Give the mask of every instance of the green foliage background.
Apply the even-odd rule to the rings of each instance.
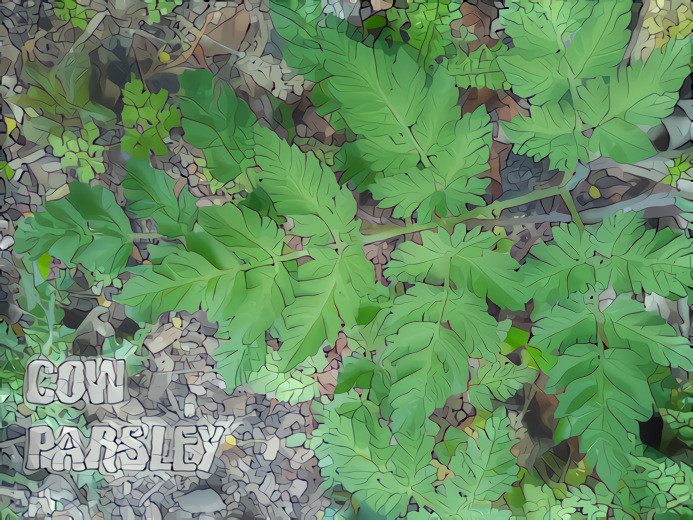
[[[327,13],[319,1],[272,1],[268,4],[282,55],[291,71],[316,83],[308,95],[318,114],[348,138],[334,156],[322,146],[307,147],[283,138],[225,83],[204,69],[178,71],[179,91],[154,90],[135,75],[124,87],[120,114],[90,101],[85,88],[67,88],[57,78],[61,68],[28,72],[51,80],[7,102],[43,111],[29,123],[45,134],[63,169],[76,168],[67,196],[46,202],[45,211],[21,220],[13,251],[24,265],[22,309],[35,319],[20,335],[3,324],[3,424],[11,423],[27,356],[17,336],[37,355],[65,356],[74,338],[62,324],[60,301],[71,282],[66,270],[60,279],[45,282],[51,258],[88,274],[91,283],[114,287],[130,318],[142,324],[154,322],[162,312],[206,310],[208,319],[219,323],[218,371],[231,389],[243,384],[290,401],[310,401],[318,426],[309,437],[293,436],[290,442],[314,449],[336,505],[324,517],[377,519],[570,518],[693,518],[691,343],[686,332],[644,305],[646,293],[687,303],[693,283],[693,244],[686,233],[633,212],[616,211],[597,223],[584,225],[572,195],[589,163],[603,156],[628,165],[657,155],[645,131],[671,114],[691,65],[691,37],[678,35],[644,60],[627,59],[633,4],[625,0],[519,0],[507,3],[498,16],[507,37],[492,45],[471,46],[476,38],[461,25],[459,3],[415,1],[368,17],[360,27]],[[514,198],[492,198],[488,159],[500,131],[516,153],[547,161],[555,175],[546,186]],[[572,221],[552,226],[550,239],[533,245],[521,263],[511,254],[514,243],[495,223],[506,208],[559,197]],[[224,203],[202,207],[150,160],[167,153],[174,129],[204,154],[203,172]],[[518,436],[533,398],[552,401],[553,445],[527,465]],[[493,90],[524,99],[525,113],[499,123],[484,105],[462,111],[459,94],[469,88]],[[324,368],[323,346],[332,345],[345,336],[351,353],[342,357],[335,393],[325,395],[310,376]],[[128,157],[122,204],[111,191],[92,181],[106,175],[105,149],[118,146]],[[643,444],[638,427],[656,411],[664,417],[666,434],[687,446],[678,451]],[[431,417],[456,395],[474,407],[471,421],[443,426]],[[83,31],[95,13],[76,2],[56,4],[55,14]],[[384,242],[395,247],[379,280],[364,248]],[[364,196],[390,212],[395,223],[379,225],[359,217]],[[121,139],[113,145],[95,144],[103,130],[122,127]],[[132,261],[133,242],[148,240],[149,262]],[[136,232],[130,222],[141,217],[155,220],[156,232]],[[679,159],[666,183],[674,187],[686,161]],[[70,70],[87,67],[78,53]],[[133,345],[111,346],[120,356]],[[171,11],[151,13],[154,24]]]

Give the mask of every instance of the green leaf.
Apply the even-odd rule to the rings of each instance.
[[[345,187],[340,188],[332,171],[311,153],[305,154],[296,146],[292,146],[266,130],[258,133],[255,160],[262,171],[258,175],[258,183],[270,197],[278,214],[292,218],[295,224],[292,233],[311,239],[308,243],[322,245],[346,238],[346,234],[357,231],[357,224],[354,220],[356,212],[356,203],[350,191]]]
[[[31,260],[36,260],[47,252],[53,257],[61,259],[69,268],[79,264],[93,272],[114,276],[122,272],[132,252],[132,233],[130,223],[123,210],[116,202],[113,193],[99,186],[91,187],[85,184],[74,182],[70,185],[70,193],[64,198],[46,203],[46,212],[38,213],[24,221],[20,226],[15,236],[15,251],[29,254]]]
[[[283,342],[280,350],[282,358],[279,364],[281,370],[288,370],[308,357],[314,355],[325,341],[333,344],[343,323],[348,327],[356,325],[361,298],[368,289],[374,285],[374,277],[372,265],[365,257],[360,245],[350,245],[338,253],[328,248],[313,248],[310,253],[314,260],[299,266],[296,275],[292,280],[296,298],[287,305],[282,313],[282,320],[277,326],[280,338]]]
[[[606,339],[611,347],[618,346],[619,342],[627,343],[631,349],[639,353],[645,358],[649,357],[656,363],[666,366],[680,367],[687,371],[693,369],[693,348],[688,340],[680,335],[678,331],[655,312],[644,311],[644,305],[634,300],[629,299],[627,295],[620,295],[604,310]]]
[[[590,139],[590,148],[604,156],[621,163],[634,163],[653,156],[657,153],[647,134],[635,125],[620,119],[611,119],[595,129]]]
[[[148,321],[155,319],[162,312],[178,309],[194,312],[201,308],[206,310],[211,321],[220,320],[231,335],[228,341],[251,345],[259,339],[263,342],[265,332],[279,316],[287,301],[291,301],[292,293],[289,276],[283,264],[275,259],[280,254],[284,236],[273,222],[248,209],[227,204],[220,207],[206,207],[201,210],[200,221],[205,231],[190,233],[185,236],[187,250],[179,246],[156,246],[150,248],[153,265],[136,266],[130,270],[136,275],[127,281],[117,301],[129,305],[137,316]],[[222,220],[226,222],[225,226],[219,225]]]
[[[459,451],[453,456],[449,466],[455,475],[450,480],[446,479],[443,485],[448,499],[454,506],[453,510],[464,518],[470,518],[469,514],[481,514],[484,506],[488,507],[510,489],[511,484],[517,480],[518,467],[516,457],[509,451],[516,441],[511,437],[510,424],[504,409],[498,409],[486,423],[484,428],[476,430],[479,436],[476,442],[472,440],[467,442],[465,451]]]
[[[550,353],[575,343],[598,342],[610,348],[628,348],[638,353],[644,358],[666,366],[679,366],[685,369],[693,368],[693,350],[687,340],[681,336],[676,329],[667,323],[657,313],[646,311],[642,303],[633,300],[626,294],[619,295],[610,303],[598,301],[598,290],[590,290],[583,294],[575,293],[567,300],[543,313],[535,313],[537,324],[534,328],[532,343]]]
[[[431,484],[435,479],[435,470],[426,464],[431,460],[434,424],[430,423],[416,436],[415,443],[391,444],[392,435],[389,428],[380,425],[378,407],[367,401],[361,402],[353,397],[349,398],[342,394],[327,406],[314,404],[319,425],[312,435],[322,441],[314,448],[318,458],[330,461],[322,465],[322,475],[328,477],[325,485],[330,486],[338,482],[348,491],[354,493],[353,497],[363,511],[392,520],[405,513],[412,497],[422,501],[422,495],[434,494]],[[416,446],[413,454],[408,450]]]
[[[405,324],[396,335],[388,337],[382,360],[383,366],[391,375],[392,381],[389,396],[389,403],[392,408],[392,430],[413,438],[436,408],[442,406],[449,396],[464,389],[463,383],[468,377],[468,370],[461,340],[455,333],[431,322]]]
[[[535,307],[557,302],[568,297],[569,293],[577,291],[584,292],[588,285],[598,282],[604,286],[612,285],[618,294],[626,291],[641,292],[653,292],[666,296],[686,296],[686,287],[693,284],[692,272],[693,264],[693,243],[681,233],[677,233],[669,229],[656,230],[647,228],[641,214],[633,212],[619,212],[604,219],[602,223],[587,227],[586,232],[581,234],[575,224],[562,224],[553,228],[554,241],[533,246],[526,262],[520,270],[524,283],[535,302]]]
[[[136,79],[134,77],[123,87],[123,100],[124,104],[122,117],[125,133],[122,143],[122,149],[137,159],[148,159],[151,151],[156,155],[165,155],[168,151],[165,142],[173,128],[181,126],[181,115],[179,109],[167,104],[168,93],[165,89],[161,89],[155,95],[147,90],[141,80]]]
[[[636,292],[654,292],[666,297],[673,295],[681,297],[687,294],[686,287],[693,285],[693,242],[682,233],[667,228],[659,230],[648,228],[641,213],[630,212],[626,213],[619,212],[606,218],[599,227],[593,228],[591,240],[600,256],[606,258],[598,271],[598,280],[605,284],[612,283],[617,293],[629,290]]]
[[[553,101],[540,106],[531,106],[531,117],[517,116],[510,122],[503,122],[502,126],[509,138],[514,144],[513,149],[515,153],[531,156],[537,161],[549,156],[551,168],[567,172],[575,171],[579,160],[586,164],[588,160],[588,154],[587,150],[588,138],[576,129],[576,116],[575,109],[566,101],[557,102]]]
[[[496,332],[498,324],[494,318],[488,314],[488,307],[485,301],[472,293],[463,290],[453,291],[446,287],[417,283],[404,295],[397,297],[390,313],[385,319],[382,332],[386,334],[395,333],[405,324],[419,322],[446,323],[458,336],[461,342],[460,350],[473,357],[483,357],[495,361],[495,353],[498,349],[498,338]]]
[[[368,389],[372,386],[374,374],[383,370],[371,360],[365,357],[348,356],[344,358],[343,371],[339,373],[338,383],[335,389],[335,394],[345,393],[356,387],[364,389]]]
[[[413,242],[405,242],[396,249],[386,271],[388,277],[393,276],[399,281],[410,282],[423,281],[434,284],[442,284],[448,277],[457,289],[466,288],[481,298],[488,297],[498,305],[511,309],[523,308],[525,299],[518,286],[515,271],[518,263],[507,253],[500,253],[492,249],[500,238],[489,232],[481,232],[480,227],[466,232],[463,225],[457,225],[452,235],[439,228],[437,232],[425,231],[421,233],[423,245],[419,245]]]
[[[610,100],[608,118],[619,118],[636,125],[658,125],[661,119],[670,115],[678,98],[678,92],[685,77],[690,74],[689,63],[693,38],[689,37],[670,40],[666,47],[652,52],[646,62],[638,61],[620,70],[611,76],[609,86]]]
[[[488,411],[493,411],[492,400],[506,401],[527,383],[531,383],[537,378],[537,371],[528,367],[518,366],[510,362],[504,356],[497,356],[497,361],[482,364],[470,380],[468,393],[470,402],[476,407]]]
[[[514,92],[520,96],[531,98],[533,104],[538,105],[559,100],[569,87],[567,76],[558,73],[567,51],[566,45],[585,22],[591,13],[594,3],[587,0],[562,0],[547,2],[536,0],[521,0],[507,4],[507,8],[499,11],[499,17],[508,35],[512,37],[513,47],[506,55],[498,58],[499,64]]]
[[[629,432],[637,431],[637,421],[645,421],[651,414],[653,401],[647,382],[647,371],[651,364],[632,351],[621,348],[604,350],[594,345],[577,344],[568,348],[549,372],[548,391],[565,387],[565,391],[559,395],[559,405],[555,412],[555,417],[569,417],[569,436],[580,436],[580,451],[586,453],[588,465],[597,469],[597,473],[610,489],[614,489],[619,479],[629,466],[627,454],[630,450]]]
[[[175,193],[175,181],[163,171],[154,169],[148,160],[129,159],[126,167],[128,174],[122,185],[127,201],[127,210],[133,213],[138,218],[153,218],[157,224],[157,232],[171,237],[175,237],[191,231],[197,219],[198,212],[194,198],[187,189],[183,189],[177,197]]]
[[[392,215],[399,218],[410,216],[418,207],[417,221],[424,223],[431,220],[436,212],[439,216],[458,215],[466,210],[466,204],[485,205],[485,201],[481,198],[489,182],[473,176],[487,170],[490,146],[492,141],[490,119],[483,105],[470,114],[466,114],[454,126],[454,137],[451,143],[432,146],[430,159],[433,166],[422,171],[413,170],[404,175],[387,176],[377,180],[370,188],[375,199],[384,199],[379,203],[380,207],[396,207]]]
[[[521,277],[535,303],[546,302],[556,302],[560,299],[566,299],[571,292],[584,291],[590,283],[595,283],[596,276],[594,267],[589,264],[595,253],[595,247],[590,241],[586,234],[581,234],[575,224],[571,223],[552,227],[554,241],[547,243],[540,243],[532,247],[526,262],[520,269]]]
[[[565,49],[565,61],[567,66],[564,70],[575,78],[590,78],[609,75],[622,59],[631,33],[627,28],[630,22],[630,12],[632,4],[629,0],[607,0],[595,3],[589,17],[574,34],[570,42]]]
[[[214,178],[224,183],[234,179],[252,165],[252,157],[255,116],[245,102],[239,100],[228,85],[215,85],[214,76],[207,70],[200,69],[193,71],[187,71],[179,77],[182,91],[178,94],[185,140],[194,146],[204,150],[206,165]]]

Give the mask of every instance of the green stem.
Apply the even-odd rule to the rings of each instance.
[[[572,174],[568,174],[560,186],[537,190],[522,196],[503,201],[496,201],[486,206],[476,208],[463,215],[453,217],[435,218],[430,222],[413,224],[402,226],[393,225],[368,227],[362,230],[365,244],[383,241],[404,234],[412,233],[439,227],[453,226],[464,221],[476,219],[483,220],[492,220],[498,218],[503,210],[535,201],[561,194],[564,186]]]
[[[581,235],[584,230],[584,225],[575,204],[571,194],[568,189],[562,188],[560,194],[570,213],[573,221],[577,226]]]
[[[170,238],[158,233],[130,233],[131,239],[134,240],[140,239],[145,240],[156,240],[154,239],[160,240]]]

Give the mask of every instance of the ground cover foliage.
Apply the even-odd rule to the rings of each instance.
[[[40,353],[58,362],[76,349],[80,328],[66,326],[66,310],[80,280],[102,304],[122,306],[128,319],[144,328],[169,311],[205,312],[221,343],[213,356],[229,392],[241,385],[292,403],[311,401],[315,428],[288,441],[315,451],[331,504],[322,518],[397,519],[693,518],[692,403],[693,350],[689,335],[693,258],[687,185],[691,143],[672,151],[659,149],[648,131],[658,126],[690,92],[691,38],[685,10],[665,5],[680,17],[662,29],[652,22],[651,6],[624,0],[520,0],[497,5],[444,2],[375,3],[364,6],[308,0],[274,0],[261,5],[282,70],[263,68],[277,83],[268,88],[237,86],[236,72],[250,76],[244,57],[252,38],[240,33],[242,7],[220,22],[213,5],[192,42],[150,49],[147,74],[141,58],[123,73],[117,93],[97,99],[86,42],[112,10],[68,0],[54,4],[50,20],[73,25],[76,50],[49,66],[27,57],[20,75],[25,85],[3,100],[13,109],[7,140],[30,139],[57,159],[71,182],[45,198],[39,211],[17,215],[11,255],[22,277],[14,306],[21,311],[2,324],[2,426],[9,425],[21,404],[21,379],[26,361]],[[163,162],[183,149],[200,152],[189,165],[207,191],[201,195],[167,173]],[[151,28],[192,9],[186,2],[143,3],[137,15]],[[143,333],[105,342],[101,353],[127,357],[138,371]],[[77,410],[36,410],[49,425],[79,419]],[[19,471],[2,485],[35,485]],[[512,159],[523,163],[521,182],[511,180]],[[7,160],[3,172],[9,187],[15,173]],[[205,30],[216,43],[203,47]]]

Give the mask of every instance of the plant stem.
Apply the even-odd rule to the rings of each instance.
[[[581,235],[584,230],[584,224],[578,212],[572,196],[568,190],[564,188],[561,188],[561,192],[560,194],[570,213],[573,221],[577,226]]]
[[[170,238],[158,233],[130,233],[132,240],[136,240],[140,239],[145,240],[153,240],[158,239],[158,240]]]
[[[465,221],[474,219],[491,220],[498,218],[503,210],[545,198],[561,195],[564,185],[570,177],[569,176],[558,186],[537,190],[522,196],[503,201],[496,201],[486,206],[474,209],[463,215],[453,217],[435,218],[430,222],[413,224],[402,226],[395,225],[366,227],[362,230],[365,244],[383,241],[401,235],[440,227],[452,226]]]

